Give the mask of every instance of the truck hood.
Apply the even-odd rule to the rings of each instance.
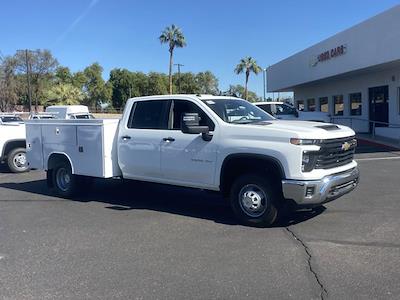
[[[239,125],[242,129],[247,128],[248,136],[261,134],[264,135],[269,135],[269,133],[274,136],[278,134],[282,137],[289,137],[307,139],[326,139],[346,137],[355,135],[355,132],[350,128],[342,125],[318,122],[301,121],[281,120],[271,120],[271,121],[255,124]]]

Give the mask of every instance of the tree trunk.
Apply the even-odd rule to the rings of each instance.
[[[169,69],[169,93],[171,94],[173,93],[172,84],[172,73],[173,57],[173,49],[170,49],[169,52],[170,52]]]
[[[249,75],[250,75],[248,71],[246,71],[245,87],[245,100],[247,100],[248,94],[248,85]]]

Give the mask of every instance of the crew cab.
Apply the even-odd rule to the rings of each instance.
[[[316,121],[314,122],[330,122],[330,115],[324,112],[310,111],[298,111],[295,107],[288,103],[284,102],[270,101],[272,102],[259,102],[253,103],[257,106],[278,119],[289,120]]]
[[[25,125],[23,121],[19,115],[14,113],[0,113],[0,162],[6,163],[10,171],[15,173],[19,173],[27,171],[28,169],[26,158],[25,141]]]
[[[278,120],[261,109],[242,99],[222,96],[180,95],[136,97],[128,100],[121,119],[57,120],[45,120],[27,121],[27,155],[30,167],[46,170],[48,186],[61,197],[72,197],[80,192],[90,178],[121,178],[217,191],[229,200],[234,213],[243,224],[262,227],[273,224],[288,202],[293,202],[300,206],[319,206],[352,191],[358,184],[359,173],[357,164],[353,159],[356,143],[354,130],[344,126],[312,122]]]

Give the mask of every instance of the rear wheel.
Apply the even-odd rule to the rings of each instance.
[[[51,172],[52,180],[52,184],[53,188],[57,194],[63,197],[69,198],[75,195],[78,190],[78,176],[72,174],[72,170],[70,164],[66,162],[63,162],[56,166]]]
[[[7,164],[11,172],[16,173],[22,173],[28,171],[29,167],[28,168],[28,163],[26,157],[26,149],[24,148],[17,148],[10,151],[7,156]]]
[[[239,177],[234,182],[232,186],[230,197],[231,206],[238,219],[245,225],[259,227],[267,227],[271,225],[276,221],[278,213],[279,195],[278,191],[274,188],[265,176],[254,174],[248,174]]]

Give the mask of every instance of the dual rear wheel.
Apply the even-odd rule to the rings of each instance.
[[[64,161],[59,163],[52,169],[47,171],[47,182],[57,195],[66,198],[71,198],[77,195],[78,191],[82,194],[91,186],[92,179],[91,177],[81,176],[73,174],[71,166],[68,162]]]

